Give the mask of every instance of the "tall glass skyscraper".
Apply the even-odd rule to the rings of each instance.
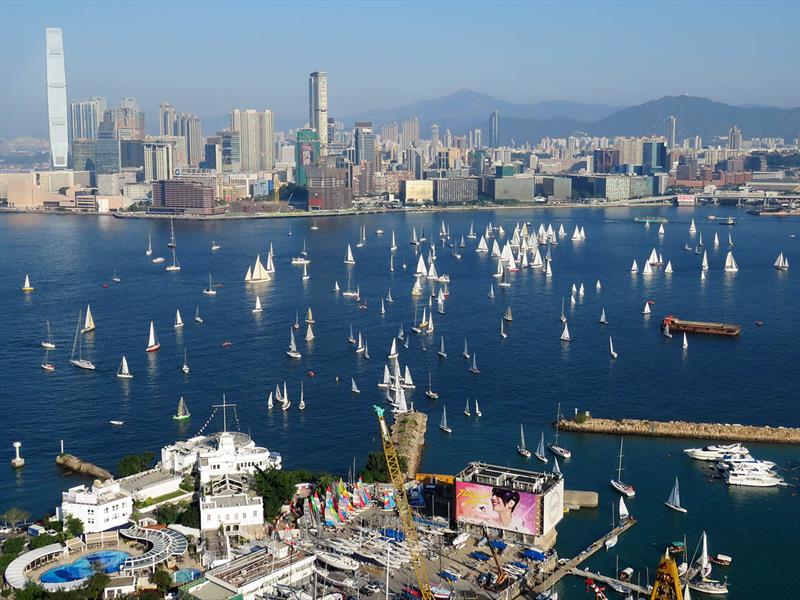
[[[317,131],[321,148],[322,155],[327,155],[328,135],[327,76],[326,72],[319,72],[314,72],[309,75],[309,126]]]
[[[66,82],[64,61],[63,36],[60,28],[46,28],[46,62],[49,134],[52,168],[66,168],[68,164],[69,144]]]

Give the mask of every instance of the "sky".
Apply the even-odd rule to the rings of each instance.
[[[226,116],[232,108],[272,108],[277,118],[303,118],[307,113],[307,75],[315,69],[328,72],[329,115],[344,118],[369,110],[394,107],[468,88],[514,103],[561,99],[629,106],[666,95],[690,94],[738,105],[751,103],[786,107],[800,105],[800,2],[792,0],[769,2],[664,1],[582,2],[285,2],[121,1],[93,2],[0,0],[0,137],[47,136],[44,29],[59,26],[64,34],[68,99],[74,100],[103,95],[115,106],[123,96],[137,96],[151,126],[157,121],[159,102],[170,101],[179,111],[194,112],[204,119]]]

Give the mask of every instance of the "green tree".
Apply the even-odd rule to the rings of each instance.
[[[25,546],[25,539],[22,537],[11,537],[6,539],[2,546],[3,554],[19,554]]]
[[[28,512],[16,507],[11,507],[0,516],[0,519],[11,526],[27,521],[30,516]]]
[[[168,525],[178,522],[181,515],[186,509],[188,505],[185,501],[174,503],[168,503],[160,505],[155,511],[155,517],[159,523]]]
[[[200,527],[200,518],[199,503],[192,503],[179,515],[178,523],[184,526],[199,529]]]
[[[281,506],[291,499],[295,492],[295,487],[296,481],[294,472],[273,469],[265,470],[258,469],[256,474],[254,490],[262,497],[264,509],[265,517],[270,520],[275,518],[280,512]]]
[[[99,573],[99,572],[92,575],[85,583],[81,590],[79,590],[81,598],[88,598],[94,600],[103,598],[104,590],[110,581],[110,577],[104,573]]]
[[[17,591],[15,595],[15,600],[36,600],[45,599],[48,597],[48,593],[40,586],[32,581],[28,581],[23,589]]]
[[[157,589],[163,592],[167,591],[172,585],[172,580],[170,575],[167,571],[162,569],[157,569],[153,575],[152,580],[155,585],[156,585]]]
[[[117,466],[117,473],[119,477],[126,477],[149,469],[154,459],[154,454],[151,452],[145,452],[141,454],[132,454],[124,456],[119,462]]]
[[[50,535],[46,534],[42,534],[32,538],[29,543],[30,549],[34,549],[39,548],[55,543],[59,541],[57,537]]]
[[[65,522],[66,530],[71,537],[77,537],[84,533],[84,526],[82,521],[76,517],[71,515],[67,515]]]

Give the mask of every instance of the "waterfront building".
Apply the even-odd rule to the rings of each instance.
[[[472,462],[463,470],[455,476],[455,520],[459,530],[469,532],[482,537],[486,528],[491,536],[521,544],[551,547],[555,541],[557,524],[564,518],[564,479],[560,473],[543,473],[476,462]],[[494,497],[498,498],[500,510],[494,509],[488,515],[477,509],[494,505],[490,500]],[[513,500],[509,514],[502,513],[503,505],[507,505]]]
[[[89,489],[86,485],[75,486],[62,493],[61,507],[57,510],[57,517],[63,522],[67,516],[72,516],[82,521],[85,533],[96,533],[120,527],[126,525],[133,511],[133,497],[125,490],[121,488],[120,483],[114,480],[103,482],[96,481]]]
[[[72,101],[70,108],[71,125],[70,130],[71,134],[70,139],[74,141],[78,139],[93,139],[97,137],[98,128],[104,117],[107,107],[107,102],[105,98],[101,97],[93,97],[88,100]]]
[[[114,174],[119,172],[121,168],[120,151],[120,142],[117,137],[117,134],[114,122],[110,120],[105,119],[100,124],[98,128],[97,138],[95,142],[94,169],[96,174]]]
[[[322,167],[310,167],[306,169],[308,192],[308,210],[336,210],[352,208],[352,194],[350,189],[347,185],[347,170],[326,166]]]
[[[231,112],[231,131],[239,133],[239,146],[240,170],[247,172],[270,170],[274,168],[273,127],[273,115],[271,110],[259,111],[252,109],[242,110],[236,109]]]
[[[667,156],[667,149],[663,141],[657,140],[647,140],[643,142],[642,172],[649,175],[658,172],[663,172],[668,171]]]
[[[281,468],[281,455],[265,448],[256,446],[249,435],[239,432],[225,432],[204,436],[198,436],[161,448],[161,468],[178,473],[198,471],[201,484],[206,484],[216,477],[227,475],[254,475],[256,467],[264,470]]]
[[[121,168],[139,169],[144,167],[144,142],[141,140],[120,140],[120,156]]]
[[[144,162],[144,181],[149,182],[172,179],[174,169],[173,144],[168,142],[146,142],[143,144]]]
[[[434,181],[429,179],[427,180],[415,179],[417,180],[406,180],[400,182],[400,196],[402,201],[406,204],[412,205],[417,204],[429,204],[433,203],[434,195]]]
[[[438,205],[458,204],[472,203],[478,201],[479,185],[478,178],[470,177],[446,177],[433,179],[434,188],[433,193],[434,202]]]
[[[46,28],[46,74],[50,150],[52,167],[56,169],[63,169],[68,167],[69,142],[68,129],[66,80],[64,61],[63,34],[61,28]]]
[[[363,162],[367,162],[374,172],[376,165],[375,141],[374,137],[373,126],[371,122],[356,122],[354,135],[355,147],[355,163],[360,164]]]
[[[263,502],[260,497],[248,491],[246,483],[243,478],[229,475],[224,475],[213,479],[205,486],[200,496],[200,527],[202,531],[221,531],[225,533],[256,539],[263,537],[264,533],[264,525]]]
[[[313,129],[317,132],[320,144],[320,154],[324,157],[327,153],[327,148],[329,140],[328,128],[327,73],[322,71],[318,71],[309,74],[309,127]]]
[[[667,120],[666,125],[666,144],[667,149],[672,149],[676,147],[676,129],[677,119],[674,115],[670,115]]]
[[[492,148],[496,148],[500,146],[499,137],[499,111],[495,110],[490,114],[490,133],[489,146]]]
[[[620,137],[615,137],[614,144],[614,148],[619,152],[619,165],[641,165],[643,158],[643,146],[641,138],[627,137]]]
[[[200,183],[190,181],[170,180],[152,182],[152,205],[154,210],[160,209],[167,212],[180,213],[203,214],[207,215],[216,213],[214,190]]]

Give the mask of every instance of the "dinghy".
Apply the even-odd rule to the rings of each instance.
[[[686,513],[688,510],[681,506],[680,497],[679,484],[677,476],[676,476],[674,484],[668,499],[665,503],[667,507],[678,512]]]
[[[178,405],[176,414],[173,415],[173,420],[179,421],[187,419],[192,415],[189,411],[188,407],[183,397],[181,395]]]

